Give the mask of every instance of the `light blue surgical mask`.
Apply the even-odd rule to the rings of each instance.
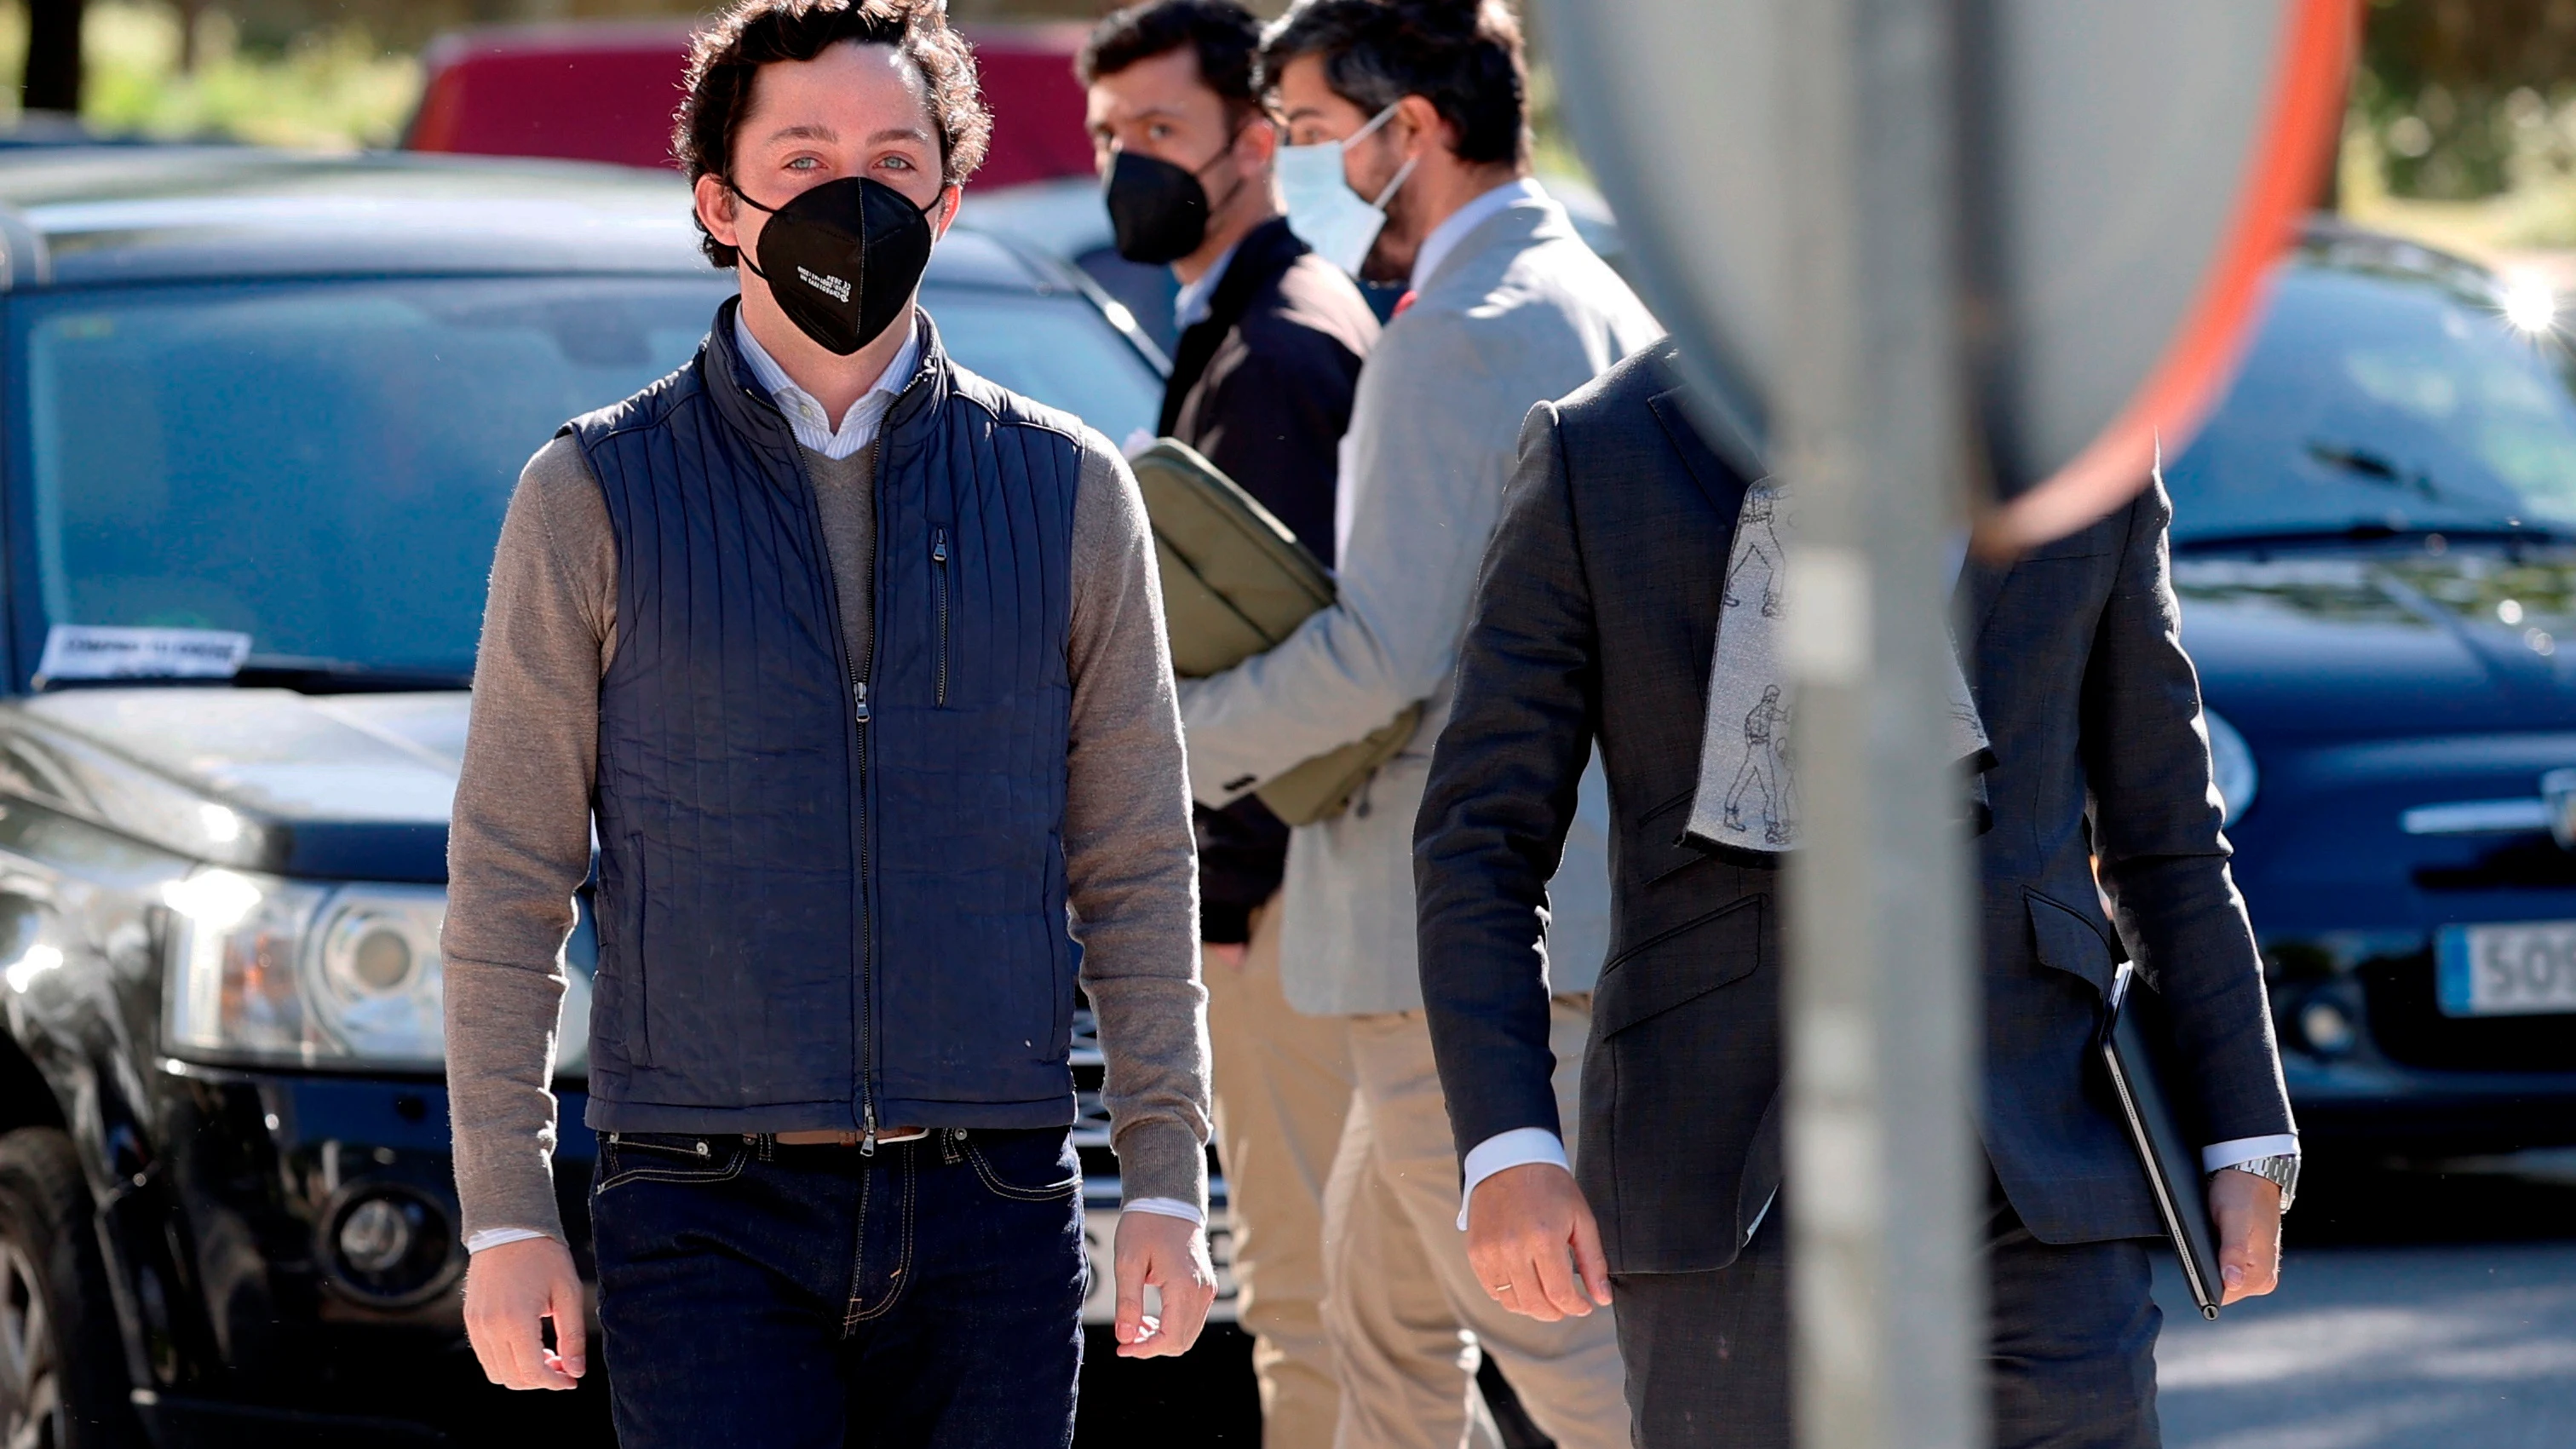
[[[1282,146],[1277,152],[1275,165],[1290,227],[1318,255],[1356,277],[1385,222],[1385,206],[1407,180],[1418,158],[1409,158],[1374,201],[1363,199],[1350,188],[1343,162],[1347,150],[1380,129],[1393,114],[1397,106],[1391,103],[1345,141]]]

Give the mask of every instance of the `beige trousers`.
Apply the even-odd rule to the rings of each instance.
[[[1330,1449],[1340,1401],[1320,1313],[1324,1290],[1322,1247],[1323,1194],[1352,1094],[1344,1018],[1306,1016],[1287,1006],[1279,981],[1280,912],[1275,898],[1252,914],[1251,938],[1240,967],[1204,962],[1212,1051],[1216,1137],[1228,1192],[1240,1321],[1256,1338],[1253,1358],[1263,1410],[1266,1449]]]
[[[1457,1225],[1460,1170],[1424,1017],[1417,1011],[1342,1018],[1354,1090],[1324,1198],[1323,1319],[1341,1392],[1336,1449],[1457,1449],[1474,1435],[1481,1402],[1473,1391],[1478,1349],[1494,1355],[1530,1417],[1564,1449],[1627,1449],[1631,1441],[1623,1371],[1610,1312],[1548,1324],[1512,1314],[1491,1300],[1477,1281]],[[1558,997],[1551,1034],[1560,1120],[1571,1130],[1590,1014],[1588,997]]]

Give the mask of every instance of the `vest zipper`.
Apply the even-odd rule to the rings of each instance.
[[[838,582],[826,544],[822,570],[833,613],[831,635],[849,690],[853,756],[850,783],[853,794],[855,887],[859,897],[860,921],[853,948],[858,958],[860,999],[857,1017],[862,1135],[860,1141],[862,1156],[874,1156],[877,1144],[873,1092],[873,953],[870,947],[873,923],[869,842],[871,824],[866,804],[868,681],[849,654]],[[817,491],[799,445],[789,444],[814,538],[820,543],[825,537]],[[877,515],[871,542],[870,588],[874,588],[882,566],[882,512],[872,509]],[[773,399],[748,386],[742,390],[757,405],[769,410],[792,439],[793,429]],[[877,471],[882,467],[885,436],[882,424],[871,474],[864,486],[875,489]],[[875,650],[871,649],[868,673],[872,673]],[[889,424],[894,410],[890,405],[886,416]],[[871,626],[879,615],[872,609]]]
[[[947,529],[933,528],[932,560],[937,639],[936,706],[945,708],[948,701],[950,620],[948,573],[949,551]]]

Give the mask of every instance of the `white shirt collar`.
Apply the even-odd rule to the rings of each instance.
[[[737,349],[788,420],[798,444],[838,461],[858,453],[876,438],[885,415],[918,366],[921,346],[917,323],[906,317],[907,341],[868,390],[848,410],[836,431],[829,425],[827,413],[819,401],[794,382],[756,339],[737,310],[734,334]]]
[[[1185,329],[1207,318],[1212,306],[1213,297],[1241,243],[1239,239],[1236,244],[1229,246],[1196,281],[1181,284],[1175,299],[1174,314],[1176,327]]]
[[[1534,178],[1521,177],[1476,197],[1435,227],[1419,246],[1407,286],[1419,290],[1471,231],[1490,217],[1522,200],[1547,200],[1547,194]]]

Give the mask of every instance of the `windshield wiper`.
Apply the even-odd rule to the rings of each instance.
[[[417,667],[392,668],[331,659],[253,654],[229,682],[236,687],[281,688],[305,694],[448,691],[470,688],[471,672]]]
[[[2308,455],[2322,464],[2372,484],[2412,492],[2430,501],[2472,502],[2460,493],[2439,483],[2421,468],[2409,475],[2384,455],[2357,445],[2339,444],[2324,440],[2312,440],[2305,446]],[[2492,500],[2474,500],[2483,504]]]

